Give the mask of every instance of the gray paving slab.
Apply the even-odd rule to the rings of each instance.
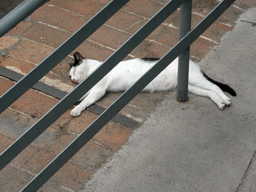
[[[256,92],[254,88],[256,80],[256,26],[256,8],[252,8],[240,17],[234,30],[224,35],[219,45],[214,48],[200,63],[205,72],[211,77],[231,85],[237,92],[237,97],[232,98],[233,104],[224,111],[220,111],[209,99],[195,96],[189,94],[189,102],[181,104],[175,100],[175,92],[169,93],[144,124],[133,135],[128,142],[108,163],[95,173],[91,180],[85,184],[83,191],[109,191],[113,192],[122,191],[139,191],[210,192],[255,191],[256,168],[255,164],[256,136],[256,109],[255,102]]]

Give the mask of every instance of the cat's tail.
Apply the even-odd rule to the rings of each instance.
[[[223,91],[227,92],[231,95],[235,97],[236,96],[236,92],[228,85],[218,82],[214,80],[209,77],[203,72],[204,77],[211,82],[215,84]]]

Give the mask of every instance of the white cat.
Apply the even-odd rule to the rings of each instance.
[[[104,96],[107,91],[115,92],[124,91],[131,87],[140,77],[156,63],[158,59],[154,58],[139,58],[131,60],[122,61],[89,91],[81,98],[82,102],[71,111],[71,116],[79,116],[81,112]],[[194,94],[211,98],[221,110],[225,110],[225,106],[229,106],[231,103],[230,99],[222,92],[225,91],[236,97],[235,91],[227,85],[215,81],[206,76],[201,70],[199,66],[192,61],[190,61],[189,68],[189,78],[188,91]],[[143,91],[153,92],[156,91],[169,91],[175,89],[177,85],[177,79],[178,59],[175,59],[172,64],[171,64],[143,89]],[[84,59],[80,53],[76,52],[74,55],[74,63],[68,63],[71,67],[69,74],[72,81],[76,83],[80,83],[98,67],[102,62],[90,59]]]

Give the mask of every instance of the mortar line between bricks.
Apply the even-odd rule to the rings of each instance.
[[[66,30],[52,25],[39,21],[37,22],[41,24],[55,29],[66,32],[70,34],[74,34],[71,32]],[[116,49],[112,48],[107,46],[94,41],[88,38],[87,41],[89,41],[93,43],[101,46],[101,47],[109,49],[113,51],[116,51]],[[127,34],[131,35],[133,35],[129,33],[120,29],[114,27],[109,25],[104,24],[104,26],[106,26],[113,29]],[[44,44],[42,44],[38,42],[25,38],[23,38],[32,42],[33,42],[43,45],[50,48],[54,49],[54,48]],[[134,57],[134,56],[129,54],[129,56]],[[69,57],[73,58],[72,56]]]
[[[37,22],[39,23],[55,29],[66,32],[70,34],[72,34],[72,32],[66,30],[49,24],[39,21]],[[104,24],[104,26],[111,28],[120,32],[126,33],[127,34],[132,35],[132,34],[125,31],[112,26],[107,24]],[[101,44],[96,42],[89,39],[86,39],[105,48],[107,48],[113,51],[114,51],[116,50],[112,48]],[[219,43],[207,37],[201,35],[200,37],[204,39],[214,43],[217,44]],[[179,29],[179,28],[169,24],[169,26],[167,23],[163,23],[160,25],[164,25],[170,27],[170,28]],[[230,27],[232,26],[229,25],[224,23],[220,23],[226,25]],[[140,21],[139,21],[133,24],[134,25],[139,22],[144,21],[142,20]],[[30,40],[33,42],[36,42],[32,40]],[[46,46],[50,47],[51,46],[45,45]],[[200,16],[205,17],[203,16],[199,14]],[[146,16],[144,20],[146,19],[147,19]],[[154,41],[153,39],[154,42],[158,42],[156,41]],[[130,28],[129,26],[128,30]],[[153,41],[152,40],[148,40],[151,41]],[[147,40],[146,38],[145,40]],[[40,42],[39,44],[41,44]],[[44,45],[43,43],[42,45]],[[161,45],[163,45],[162,43]],[[132,57],[134,57],[133,55]]]
[[[243,11],[245,11],[245,10],[236,5],[232,4],[231,6],[233,6],[233,7]],[[216,0],[220,3],[221,3],[222,0]]]
[[[52,47],[45,44],[40,43],[36,41],[29,39],[25,37],[22,37],[22,39],[35,43],[43,46],[49,48],[53,50],[51,51],[53,51],[56,49]]]
[[[9,165],[21,171],[28,173],[28,174],[33,176],[34,178],[37,174],[27,170],[23,168],[21,168],[13,164],[11,164]],[[61,188],[65,190],[70,192],[74,192],[75,191],[65,186],[61,185],[60,186]]]
[[[73,34],[73,32],[71,32],[62,28],[60,28],[56,26],[45,23],[41,21],[36,21],[40,24],[45,25],[52,28],[65,32],[70,33],[68,34]]]
[[[115,150],[115,149],[105,144],[95,140],[92,138],[92,140],[91,138],[89,142],[92,142],[98,145],[108,149]],[[73,131],[67,131],[66,133],[77,136],[77,138],[80,134],[81,133],[77,133]],[[74,162],[77,163],[75,161],[71,161],[73,160],[71,158],[69,161]],[[125,128],[129,130],[129,129],[125,127]]]
[[[16,109],[14,109],[10,107],[8,107],[8,109],[17,113],[19,113],[19,114],[24,116],[30,119],[35,119],[30,116],[30,115]],[[9,80],[9,79],[8,78],[8,80]]]
[[[8,55],[10,56],[17,59],[21,60],[34,65],[36,66],[37,64],[28,60],[21,58],[11,54]]]
[[[69,192],[75,192],[75,191],[69,188],[62,185],[60,185],[61,188]]]
[[[87,41],[88,41],[97,45],[102,46],[100,47],[108,49],[112,51],[116,51],[116,49],[109,47],[100,43],[94,41],[88,38]],[[127,55],[135,58],[136,57],[130,54]]]
[[[142,20],[138,21],[134,23],[129,27],[124,30],[129,30],[130,29],[134,26],[140,23],[141,22],[145,21],[147,19],[145,18]]]
[[[219,43],[218,42],[211,39],[202,35],[198,37],[201,38],[216,44],[218,45]]]
[[[65,11],[69,13],[74,13],[78,15],[79,15],[79,14],[70,10],[59,7],[51,4],[45,4],[44,7],[52,7]]]
[[[245,10],[236,5],[232,4],[231,6],[232,6],[237,9],[242,10],[244,13]]]
[[[28,60],[18,57],[14,55],[9,54],[9,56],[15,58],[19,60],[21,60],[34,65],[37,66],[37,64]],[[51,71],[49,71],[50,74],[60,77],[60,75]],[[69,55],[67,55],[72,58],[74,57]]]
[[[88,38],[87,41],[88,41],[97,45],[102,46],[100,47],[108,49],[112,51],[116,51],[116,49],[112,48],[97,42],[92,40]]]
[[[83,15],[76,12],[70,11],[72,10],[65,9],[61,7],[60,7],[50,4],[46,5],[44,5],[45,7],[49,6],[47,7],[52,7],[56,8],[60,10],[67,11],[65,12],[71,13],[75,15],[79,16],[88,20],[88,18]]]
[[[128,32],[121,29],[116,28],[116,27],[106,24],[103,25],[105,26],[118,31],[124,33],[131,35],[133,35],[133,34]]]
[[[77,15],[81,17],[86,18],[85,16],[80,14],[66,9],[50,4],[51,5],[43,5],[46,6],[53,7],[57,8],[61,10],[63,10],[70,13]],[[143,18],[145,19],[143,20],[147,19],[151,19],[150,18],[140,15],[137,14],[127,10],[123,9],[121,9],[121,10],[133,15]],[[204,18],[205,16],[199,13],[195,12],[192,11],[192,15],[193,14],[200,16]],[[230,24],[225,23],[217,21],[215,22],[218,22],[222,24],[227,26],[232,27]],[[231,5],[238,9],[243,11],[245,10],[241,8],[236,5]],[[159,4],[164,5],[166,4],[159,3]],[[153,2],[158,3],[158,2],[153,1]],[[180,10],[180,8],[176,9],[179,10]],[[218,1],[221,2],[220,0]],[[64,28],[63,30],[65,31]]]
[[[27,170],[21,167],[19,167],[11,163],[10,166],[11,166],[17,169],[25,172],[33,176],[36,176],[37,174]]]
[[[229,27],[231,27],[233,26],[227,23],[224,23],[217,20],[216,19],[215,23],[219,23],[223,25],[225,25]],[[203,18],[205,18],[205,16],[200,14],[201,13],[193,12],[191,13],[194,14]]]

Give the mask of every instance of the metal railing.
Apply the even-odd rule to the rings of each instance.
[[[126,91],[72,142],[49,164],[32,180],[24,187],[22,191],[36,191],[46,182],[74,155],[109,121],[149,83],[176,58],[179,56],[178,85],[177,97],[181,101],[185,101],[187,97],[189,50],[189,46],[235,1],[233,0],[224,0],[215,7],[213,11],[208,14],[194,29],[190,30],[191,22],[191,10],[192,0],[173,0],[169,2],[140,29],[106,60],[103,64],[66,96],[3,152],[0,157],[0,169],[3,168],[44,131],[76,102],[80,98],[87,92],[123,59],[152,32],[156,28],[166,19],[181,5],[181,18],[180,41],[140,78],[131,88]],[[29,73],[18,82],[9,90],[1,96],[0,103],[0,114],[9,106],[22,95],[32,86],[62,60],[72,51],[110,18],[115,13],[130,0],[113,0],[107,5],[97,14],[76,32],[66,41]]]

